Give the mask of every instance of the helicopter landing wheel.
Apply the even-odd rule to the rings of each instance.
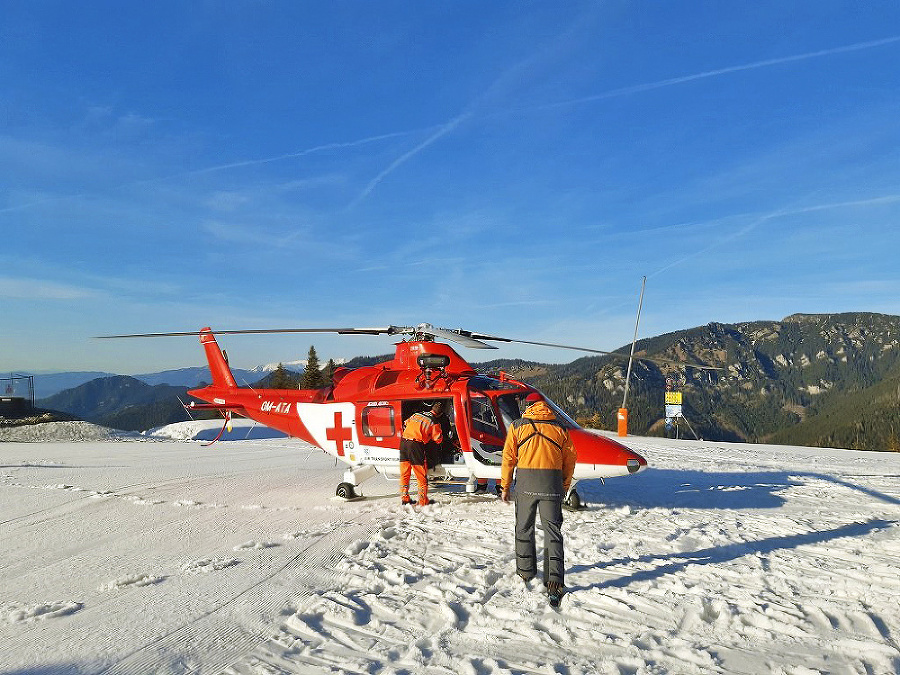
[[[581,499],[579,494],[573,489],[569,494],[564,501],[564,505],[571,509],[578,510],[584,507]]]
[[[355,487],[354,485],[348,482],[341,482],[337,487],[336,492],[336,496],[345,499],[352,499],[356,498]]]

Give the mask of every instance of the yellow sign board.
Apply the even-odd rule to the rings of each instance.
[[[680,405],[683,403],[682,398],[682,392],[671,391],[667,391],[665,394],[665,404],[671,404]]]

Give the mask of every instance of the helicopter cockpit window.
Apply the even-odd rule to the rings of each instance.
[[[529,405],[526,398],[528,392],[523,393],[505,394],[497,397],[497,404],[503,420],[504,426],[508,429],[513,422],[521,417],[523,412]],[[557,404],[545,396],[544,401],[551,409],[554,413],[558,421],[564,426],[571,429],[578,428],[577,423],[572,420]]]
[[[506,394],[498,397],[497,402],[498,406],[505,428],[508,429],[513,422],[521,417],[521,413],[522,409],[518,401],[524,400],[523,396],[515,394]]]
[[[576,429],[580,426],[568,415],[554,402],[546,397],[545,401],[554,413],[558,421],[568,428],[571,429]]]
[[[469,382],[470,388],[483,391],[502,390],[508,390],[520,388],[519,384],[512,382],[499,380],[495,378],[482,375],[470,377]],[[527,390],[522,389],[527,395]]]
[[[472,392],[471,400],[472,422],[473,428],[477,431],[495,436],[501,436],[501,431],[498,422],[489,398],[483,394],[476,392]]]

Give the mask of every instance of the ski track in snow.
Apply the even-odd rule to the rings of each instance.
[[[330,497],[342,471],[332,460],[297,443],[273,441],[228,442],[216,452],[190,443],[0,444],[0,655],[0,673],[228,673],[235,675],[290,673],[642,674],[673,673],[894,673],[900,671],[900,601],[900,495],[896,455],[630,438],[628,443],[647,456],[653,468],[637,476],[578,486],[589,508],[565,514],[567,593],[559,610],[549,608],[538,578],[526,586],[514,575],[513,508],[491,498],[434,494],[439,503],[427,508],[399,506],[393,485],[378,478],[362,486],[369,499],[347,503]]]

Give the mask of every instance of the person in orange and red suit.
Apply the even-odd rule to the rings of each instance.
[[[539,511],[544,531],[543,581],[552,605],[557,606],[564,591],[564,556],[562,531],[562,503],[571,483],[576,462],[576,453],[567,428],[556,417],[541,395],[535,392],[527,396],[526,401],[529,405],[522,417],[511,424],[504,444],[501,473],[501,497],[504,502],[509,502],[514,469],[516,478],[515,548],[517,573],[527,584],[537,573],[535,530],[536,515]]]
[[[443,434],[439,419],[443,410],[443,401],[435,401],[430,406],[428,411],[415,413],[405,421],[400,444],[400,489],[401,501],[404,505],[412,503],[409,493],[411,473],[415,473],[418,490],[418,504],[422,506],[434,503],[428,498],[427,463],[427,452],[430,442],[440,445],[443,441]]]

